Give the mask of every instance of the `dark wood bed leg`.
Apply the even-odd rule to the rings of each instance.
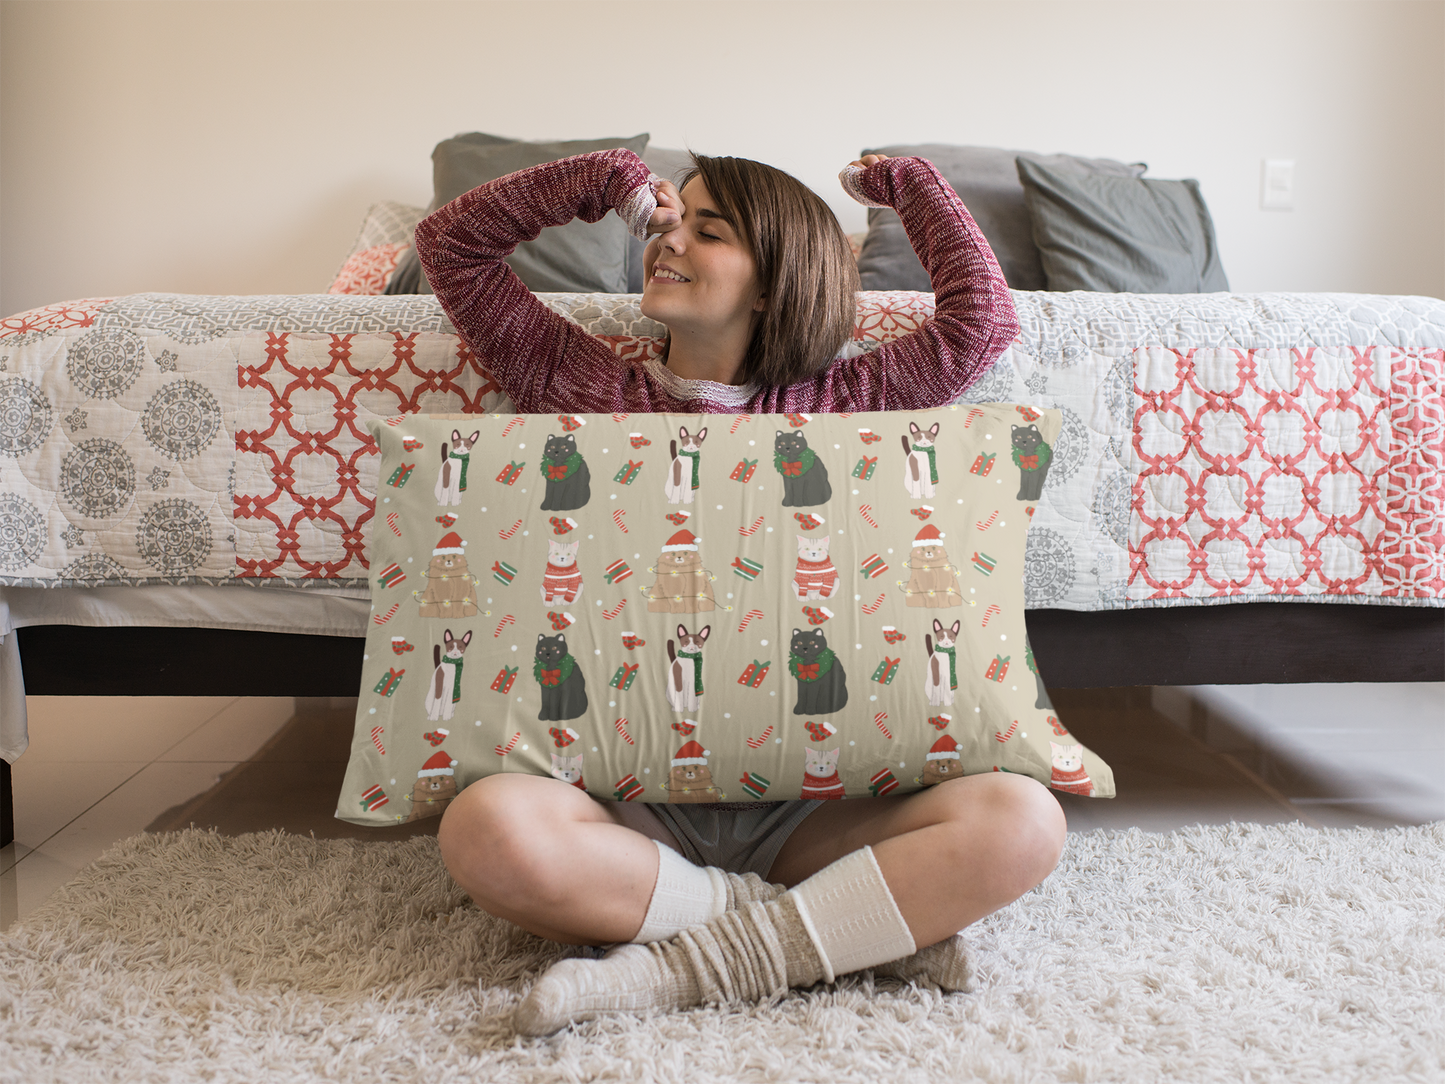
[[[10,764],[0,757],[0,848],[10,845],[14,839],[14,814],[12,780]]]

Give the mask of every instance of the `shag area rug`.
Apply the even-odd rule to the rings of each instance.
[[[519,1040],[509,1029],[509,1011],[539,971],[568,951],[479,912],[447,878],[433,836],[398,842],[321,841],[277,832],[231,837],[195,830],[134,837],[119,844],[0,939],[0,1081],[412,1082],[711,1081],[849,1082],[916,1081],[1364,1082],[1445,1080],[1445,822],[1417,828],[1336,830],[1235,824],[1169,832],[1097,831],[1070,836],[1060,868],[1038,889],[972,928],[974,991],[960,994],[873,981],[866,973],[788,996],[776,1004],[591,1022],[547,1040]]]

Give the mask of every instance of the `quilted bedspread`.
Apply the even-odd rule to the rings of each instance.
[[[1013,345],[953,409],[995,400],[1059,408],[1065,420],[1028,542],[1027,605],[1082,610],[1262,600],[1312,600],[1445,606],[1445,301],[1368,295],[1135,295],[1014,293],[1023,330]],[[368,550],[378,484],[376,450],[363,421],[413,412],[510,412],[511,406],[431,297],[280,296],[222,297],[144,294],[51,306],[0,321],[0,585],[34,587],[171,584],[365,585],[372,573]],[[641,315],[633,295],[542,295],[552,308],[610,342],[621,359],[657,356],[662,328]],[[932,294],[861,294],[853,353],[916,329],[932,312]],[[434,470],[426,452],[418,454],[418,473]]]

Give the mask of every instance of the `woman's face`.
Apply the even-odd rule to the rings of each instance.
[[[752,321],[765,307],[752,254],[736,229],[721,215],[701,177],[694,177],[682,190],[683,215],[680,224],[668,232],[654,236],[645,250],[645,282],[640,311],[667,326],[671,332],[718,334],[738,327],[750,333]]]

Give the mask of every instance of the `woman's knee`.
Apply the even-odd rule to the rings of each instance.
[[[1012,773],[989,773],[940,784],[940,788],[953,787],[949,797],[951,819],[957,826],[957,843],[976,856],[982,846],[992,857],[991,863],[1018,896],[1039,884],[1055,868],[1061,856],[1067,831],[1065,816],[1057,800],[1044,785],[1029,777]]]
[[[445,811],[438,832],[438,843],[447,872],[479,902],[484,898],[500,902],[516,895],[532,895],[544,890],[548,869],[544,838],[555,813],[554,794],[539,793],[538,780],[520,776],[496,775],[477,780],[460,793]]]

